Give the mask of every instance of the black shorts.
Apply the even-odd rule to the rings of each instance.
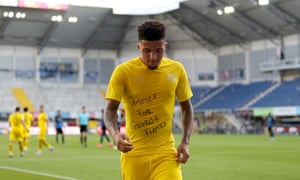
[[[56,133],[59,134],[63,134],[63,132],[62,128],[56,128]]]
[[[87,125],[80,125],[80,133],[87,132]]]

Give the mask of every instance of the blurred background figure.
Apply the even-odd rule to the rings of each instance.
[[[89,118],[89,114],[90,113],[86,112],[86,107],[84,106],[82,106],[82,112],[79,113],[78,117],[77,124],[79,124],[80,128],[80,142],[82,146],[87,147],[87,129]]]
[[[28,107],[24,107],[23,110],[23,114],[24,122],[26,126],[27,127],[23,129],[23,138],[24,136],[23,142],[24,152],[26,153],[28,150],[29,142],[30,134],[30,130],[33,119],[32,113],[28,112]]]
[[[270,112],[269,112],[268,116],[266,118],[268,131],[270,139],[270,140],[274,140],[274,137],[273,126],[275,122],[274,118]]]
[[[99,148],[103,147],[103,143],[104,137],[108,143],[108,146],[111,147],[114,145],[112,144],[110,139],[107,133],[106,132],[106,127],[104,121],[104,109],[101,109],[100,119],[100,123],[99,124],[101,129],[100,136],[100,142],[97,146],[97,148]]]
[[[63,129],[63,118],[62,118],[60,110],[58,110],[56,116],[55,115],[55,120],[56,136],[56,143],[59,144],[59,135],[61,135],[61,141],[63,145],[65,143],[65,139]]]
[[[16,140],[17,140],[19,144],[20,156],[24,156],[25,154],[23,151],[23,128],[27,130],[28,131],[24,122],[22,114],[20,112],[20,107],[16,107],[15,110],[15,112],[10,115],[9,118],[9,125],[11,129],[10,131],[9,140],[9,157],[12,158],[13,156],[13,145],[15,141]]]
[[[51,153],[54,149],[55,148],[46,141],[46,136],[48,132],[48,116],[46,112],[44,111],[44,107],[42,104],[39,109],[38,122],[39,129],[38,144],[38,151],[37,149],[36,155],[41,155],[42,153],[42,147],[44,146],[48,147]]]

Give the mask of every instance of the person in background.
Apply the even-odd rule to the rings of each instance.
[[[55,117],[55,121],[56,133],[56,143],[59,144],[59,135],[61,135],[61,141],[63,145],[65,143],[65,139],[63,129],[63,118],[62,118],[60,110],[57,110],[57,113]]]
[[[186,163],[190,155],[189,150],[190,136],[192,131],[193,117],[193,108],[190,99],[193,95],[190,87],[188,78],[184,68],[180,62],[167,58],[163,57],[167,44],[165,37],[165,25],[159,21],[155,20],[149,20],[138,26],[138,42],[137,46],[140,53],[140,57],[136,57],[117,66],[114,70],[109,82],[106,94],[105,123],[116,143],[118,151],[121,151],[121,168],[123,180],[159,180],[163,179],[178,180],[182,179],[180,163]],[[179,102],[181,109],[183,126],[182,133],[182,137],[176,150],[175,145],[175,141],[172,132],[173,115],[176,97]],[[121,133],[118,129],[116,116],[121,100],[126,113],[126,133]]]
[[[125,124],[125,119],[124,115],[125,113],[123,109],[119,109],[117,113],[117,119],[118,131],[120,131],[121,126]]]
[[[79,113],[77,121],[77,124],[79,124],[80,132],[80,142],[82,146],[87,147],[87,134],[89,118],[89,114],[90,113],[86,112],[86,107],[84,106],[82,106],[82,112]]]
[[[9,141],[8,153],[10,158],[14,157],[13,156],[13,145],[16,140],[17,140],[19,145],[20,155],[21,157],[25,155],[25,153],[23,147],[23,129],[27,130],[25,131],[29,131],[29,130],[26,126],[21,112],[20,111],[20,107],[16,107],[14,112],[9,116],[9,120],[8,118],[10,128]]]
[[[108,146],[111,147],[114,145],[112,144],[110,139],[107,133],[106,134],[106,130],[107,130],[105,125],[103,115],[104,117],[104,109],[101,109],[100,120],[101,135],[100,136],[100,142],[97,146],[97,148],[99,148],[103,147],[103,143],[104,137],[108,143]]]
[[[270,139],[270,140],[274,140],[274,137],[273,126],[275,122],[275,121],[271,113],[269,112],[266,118],[266,122],[269,135]]]
[[[25,154],[28,150],[29,142],[30,134],[30,130],[33,119],[32,113],[28,112],[28,107],[24,107],[23,110],[23,114],[24,122],[26,126],[27,127],[23,129],[23,134],[24,138],[23,142],[24,150]]]
[[[48,132],[48,116],[46,112],[44,110],[44,106],[42,105],[41,104],[39,108],[38,121],[39,130],[38,143],[38,149],[36,153],[36,155],[41,155],[42,153],[42,147],[45,146],[52,152],[54,149],[54,147],[46,141],[46,136]]]

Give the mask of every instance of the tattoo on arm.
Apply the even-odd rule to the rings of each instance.
[[[181,102],[180,103],[182,115],[183,131],[182,143],[189,144],[190,138],[191,132],[192,134],[192,126],[194,117],[192,104],[191,104],[190,100],[185,101]]]
[[[113,135],[117,133],[118,132],[117,117],[117,112],[120,102],[113,100],[107,100],[106,106],[105,109],[104,118],[105,124],[107,128],[110,132]]]

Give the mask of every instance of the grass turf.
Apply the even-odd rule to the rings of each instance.
[[[276,141],[270,141],[266,136],[258,135],[202,135],[194,134],[191,139],[190,151],[191,156],[187,164],[183,164],[182,168],[184,180],[255,180],[300,180],[300,141],[299,136],[276,136]],[[25,158],[19,156],[17,143],[14,144],[14,158],[8,158],[8,136],[0,135],[0,179],[29,180],[73,179],[90,180],[117,180],[121,179],[120,173],[119,156],[119,152],[105,145],[102,149],[95,148],[99,140],[99,135],[88,135],[88,148],[81,147],[79,143],[79,136],[66,136],[66,145],[55,144],[54,136],[48,136],[47,140],[56,147],[52,154],[44,147],[42,156],[36,156],[35,152],[37,145],[37,136],[32,136],[30,140],[30,149]],[[31,172],[20,172],[19,169],[36,172],[40,172],[43,174],[34,174]],[[177,142],[180,140],[180,135],[175,135]],[[6,169],[8,168],[17,168],[15,169]]]

